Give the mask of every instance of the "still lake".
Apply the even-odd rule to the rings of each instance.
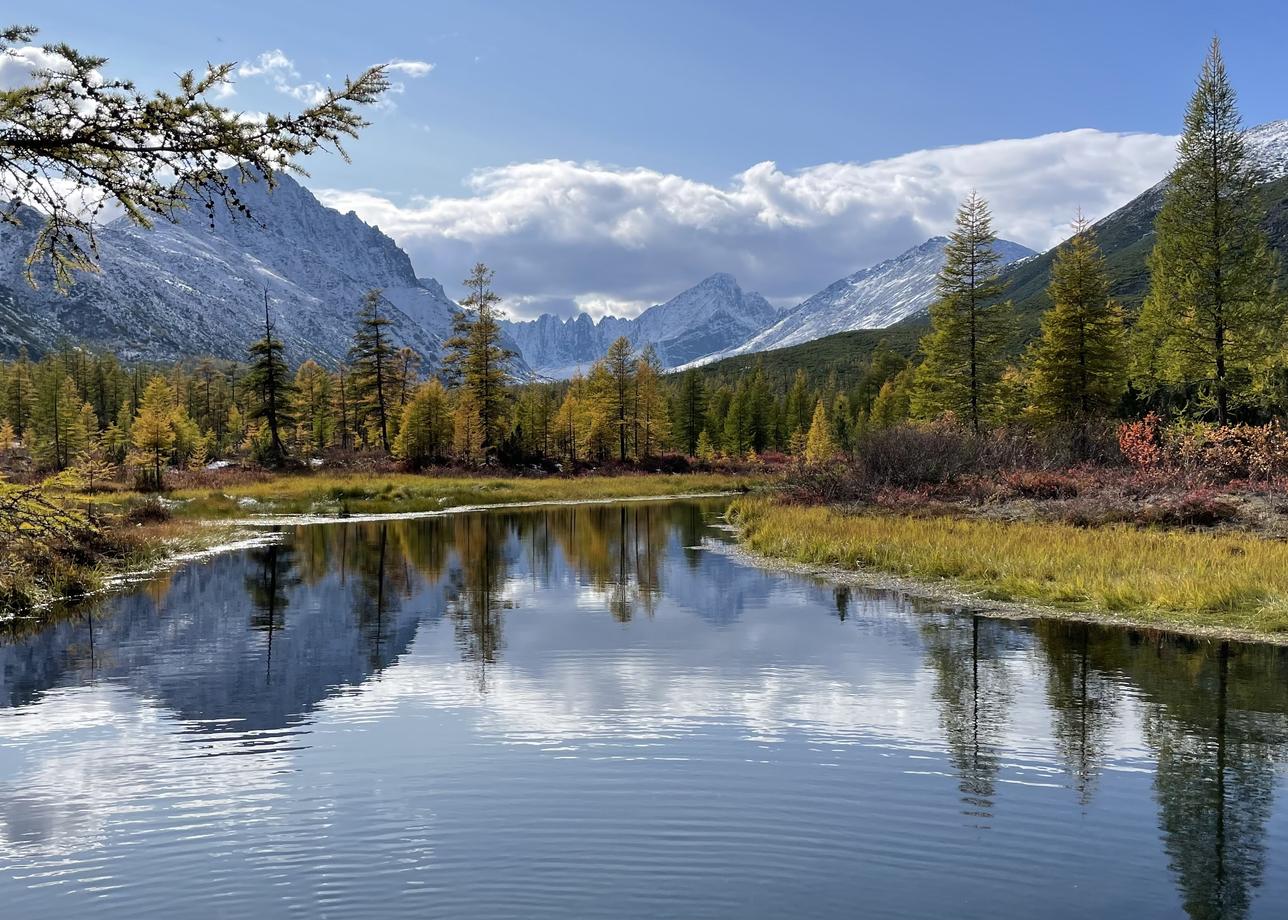
[[[99,602],[36,634],[0,639],[0,914],[6,917],[830,918],[847,917],[1285,917],[1288,900],[1288,651],[1060,622],[1019,623],[757,568],[731,554],[717,500],[493,511],[427,519],[289,527],[278,544],[218,555]]]

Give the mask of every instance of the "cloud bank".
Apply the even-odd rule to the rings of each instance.
[[[1035,137],[925,150],[867,163],[829,163],[789,172],[768,161],[750,167],[722,186],[651,170],[561,160],[521,163],[480,170],[467,179],[465,194],[396,201],[376,190],[314,189],[321,201],[378,225],[408,250],[420,272],[440,278],[451,291],[473,262],[482,259],[497,270],[497,284],[515,315],[532,316],[544,311],[568,315],[581,307],[627,313],[668,298],[717,270],[734,273],[742,284],[779,303],[793,303],[851,272],[897,254],[931,236],[949,232],[959,200],[975,188],[991,202],[998,234],[1041,251],[1065,238],[1077,208],[1094,219],[1107,214],[1158,181],[1173,164],[1175,137],[1081,129]]]

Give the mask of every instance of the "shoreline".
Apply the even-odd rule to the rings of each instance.
[[[911,598],[950,605],[985,617],[1023,621],[1052,619],[1163,633],[1210,641],[1230,641],[1288,647],[1288,634],[1268,632],[1218,625],[1209,626],[1178,624],[1101,610],[1064,608],[1030,602],[996,600],[974,593],[948,579],[938,580],[899,575],[872,569],[852,569],[839,566],[804,563],[756,552],[741,542],[740,528],[731,523],[727,525],[740,542],[729,544],[713,544],[712,549],[759,568],[818,579],[835,585],[896,592]]]

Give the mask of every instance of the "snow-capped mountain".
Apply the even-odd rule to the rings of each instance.
[[[933,300],[937,275],[943,263],[947,237],[934,237],[896,257],[842,278],[789,311],[776,322],[734,347],[709,356],[708,360],[790,346],[844,331],[887,327],[928,307]],[[1032,250],[1013,242],[998,239],[996,248],[1004,265],[1036,254]]]
[[[217,207],[212,225],[203,208],[181,213],[175,222],[158,221],[150,231],[121,218],[104,227],[99,234],[100,273],[79,275],[68,296],[55,293],[47,272],[34,292],[23,278],[23,261],[41,221],[38,214],[25,210],[22,228],[0,228],[0,351],[14,351],[23,343],[43,352],[64,339],[112,350],[123,357],[162,360],[195,355],[244,358],[247,345],[262,334],[265,290],[276,327],[292,358],[342,359],[351,341],[355,316],[366,290],[382,289],[395,340],[436,359],[458,309],[435,280],[417,278],[408,256],[390,238],[355,215],[327,208],[291,177],[282,175],[271,194],[263,182],[243,184],[237,191],[254,218],[236,217]]]
[[[676,367],[741,342],[782,315],[759,294],[742,290],[733,276],[718,272],[663,304],[653,306],[631,319],[607,316],[595,322],[586,313],[564,320],[547,313],[535,320],[506,323],[506,327],[526,362],[540,375],[557,378],[567,377],[597,361],[617,337],[626,336],[638,349],[653,344],[664,367]]]
[[[1278,179],[1288,176],[1288,120],[1280,120],[1263,124],[1249,129],[1244,132],[1246,148],[1251,158],[1257,163],[1267,181]]]

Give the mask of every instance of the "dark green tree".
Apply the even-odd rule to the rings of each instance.
[[[1156,241],[1149,258],[1150,290],[1140,316],[1135,375],[1145,393],[1169,387],[1198,392],[1202,409],[1214,409],[1218,424],[1229,422],[1232,408],[1250,393],[1257,366],[1273,347],[1280,317],[1275,288],[1276,264],[1261,226],[1263,213],[1255,190],[1264,178],[1246,150],[1234,89],[1228,79],[1218,40],[1214,38],[1188,108],[1176,164],[1169,177],[1164,203],[1155,224]]]
[[[351,367],[351,387],[358,414],[379,433],[381,448],[388,453],[391,449],[390,417],[397,400],[397,389],[394,379],[395,373],[396,353],[388,327],[392,321],[380,312],[382,296],[378,288],[367,292],[359,312],[354,340],[349,352]]]
[[[1053,306],[1042,316],[1041,335],[1031,349],[1029,390],[1033,407],[1039,417],[1054,425],[1083,427],[1093,418],[1115,411],[1126,388],[1125,339],[1122,310],[1110,297],[1104,261],[1091,226],[1080,215],[1074,222],[1074,236],[1057,251],[1051,270],[1051,280],[1048,290]]]
[[[444,361],[444,370],[451,380],[467,390],[477,410],[482,432],[482,447],[485,457],[495,456],[506,434],[505,428],[508,412],[506,387],[512,380],[509,368],[515,354],[503,346],[497,306],[502,299],[492,290],[493,271],[481,262],[476,264],[470,276],[464,283],[469,293],[461,303],[463,311],[455,317],[453,335],[446,343],[448,351]]]
[[[251,397],[249,404],[248,418],[253,421],[262,421],[267,429],[269,441],[265,449],[265,459],[271,464],[280,464],[287,458],[287,450],[280,433],[293,427],[295,423],[292,407],[294,395],[293,381],[284,356],[285,348],[280,339],[274,337],[274,325],[271,320],[267,291],[264,296],[265,308],[264,336],[249,348],[250,361],[248,370],[244,378],[244,386]]]
[[[695,456],[697,451],[697,443],[702,431],[707,399],[705,387],[702,376],[697,369],[689,369],[681,379],[675,414],[676,420],[675,429],[678,439],[689,456]]]
[[[973,191],[958,210],[955,229],[945,249],[945,262],[938,275],[936,302],[930,308],[932,330],[921,341],[924,360],[918,370],[913,402],[914,414],[931,418],[945,412],[955,412],[977,433],[992,413],[1004,364],[1005,349],[1011,334],[1010,303],[1001,301],[1003,286],[996,274],[1001,259],[994,246],[996,240],[987,203]]]

